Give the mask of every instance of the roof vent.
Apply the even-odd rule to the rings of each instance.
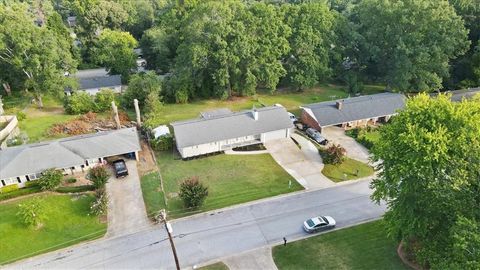
[[[343,106],[343,100],[338,100],[340,101],[336,101],[336,107],[338,110],[342,110]]]

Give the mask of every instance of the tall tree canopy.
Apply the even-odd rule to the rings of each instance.
[[[468,49],[469,43],[467,37],[467,31],[461,18],[455,12],[452,6],[445,0],[363,0],[358,4],[352,14],[352,18],[364,40],[364,50],[360,51],[362,62],[368,66],[367,73],[372,78],[377,78],[389,87],[403,91],[428,91],[440,89],[442,85],[442,80],[448,76],[449,61],[462,54]]]
[[[133,52],[137,45],[137,42],[129,32],[116,31],[107,29],[101,33],[98,41],[93,51],[93,58],[96,63],[103,65],[106,67],[110,74],[121,74],[125,80],[127,79],[132,70],[136,69],[136,61],[137,55]]]
[[[380,129],[381,139],[373,148],[373,155],[376,161],[382,161],[379,167],[379,177],[370,184],[374,188],[373,199],[378,202],[385,200],[389,206],[385,217],[391,234],[404,240],[413,251],[418,261],[435,269],[480,269],[480,181],[480,99],[456,103],[452,103],[449,96],[441,95],[437,98],[431,98],[425,93],[407,101],[406,109],[400,112],[390,124],[384,126]]]
[[[64,33],[56,27],[53,27],[54,23],[49,23],[49,17],[46,18],[47,23],[39,27],[36,22],[38,18],[26,4],[0,4],[0,79],[12,86],[13,90],[32,90],[40,106],[43,106],[41,98],[43,93],[48,92],[55,94],[62,93],[65,87],[72,84],[72,80],[64,76],[64,72],[73,72],[76,67],[76,63],[73,59],[70,49],[72,40],[66,37]],[[59,19],[54,16],[53,20]]]

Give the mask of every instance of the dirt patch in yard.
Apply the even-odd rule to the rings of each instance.
[[[68,136],[84,134],[93,133],[98,131],[111,130],[116,128],[113,119],[110,117],[98,117],[97,113],[90,112],[71,120],[64,123],[58,123],[53,125],[48,131],[48,136],[68,135]],[[134,125],[129,119],[127,114],[123,112],[119,112],[119,116],[122,127],[130,127]]]
[[[151,149],[148,145],[144,140],[141,140],[141,146],[142,150],[138,153],[139,157],[139,161],[137,164],[139,175],[142,176],[157,170],[157,167],[155,162],[153,158],[153,154],[154,154]]]

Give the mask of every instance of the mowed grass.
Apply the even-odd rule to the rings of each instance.
[[[273,248],[273,258],[279,270],[318,269],[357,269],[361,270],[380,269],[391,270],[410,269],[404,265],[398,257],[396,250],[398,243],[387,237],[387,233],[381,221],[376,221],[320,235],[303,240],[290,243],[285,247],[281,245]]]
[[[346,87],[335,85],[327,84],[302,91],[278,90],[272,94],[260,90],[257,95],[250,97],[241,97],[223,101],[215,99],[195,101],[185,104],[165,104],[161,110],[161,116],[158,124],[167,124],[176,121],[199,117],[200,112],[222,108],[228,108],[234,111],[238,111],[247,109],[251,109],[254,105],[258,107],[263,105],[268,106],[276,104],[281,104],[294,113],[298,115],[300,111],[299,106],[306,104],[330,100],[347,97]],[[364,92],[366,94],[378,93],[384,91],[384,87],[378,86],[366,86]]]
[[[146,206],[147,214],[152,219],[161,209],[165,209],[164,195],[161,189],[161,185],[160,178],[158,172],[152,172],[141,177],[141,184],[142,192],[144,200]]]
[[[38,229],[30,228],[23,224],[17,213],[19,209],[18,205],[33,198],[26,198],[7,203],[0,204],[0,265],[12,262],[23,258],[28,257],[69,246],[79,242],[96,238],[103,236],[106,231],[107,225],[100,222],[98,217],[89,215],[90,204],[95,198],[91,195],[81,195],[77,196],[63,195],[40,195],[35,197],[41,198],[45,210],[46,220],[43,222],[44,226]]]
[[[357,160],[346,157],[344,161],[340,164],[335,165],[331,164],[325,164],[324,168],[321,173],[330,179],[335,182],[339,182],[347,180],[352,180],[361,178],[373,175],[374,171],[373,167],[366,164]]]
[[[40,116],[31,116],[27,114],[27,118],[19,123],[19,128],[28,135],[29,141],[31,143],[50,139],[59,138],[58,136],[49,136],[48,131],[53,124],[66,122],[78,116],[75,115],[68,115],[61,113],[55,113],[55,114]]]
[[[285,171],[277,164],[269,154],[251,155],[219,155],[190,160],[186,161],[174,159],[172,152],[160,152],[157,157],[164,183],[165,192],[168,200],[168,204],[167,208],[172,216],[178,217],[202,211],[206,211],[290,192],[301,190],[304,188],[299,184]],[[195,176],[209,188],[209,194],[203,206],[199,210],[186,209],[178,195],[180,183],[187,178]],[[291,186],[289,189],[289,181],[291,181]],[[150,201],[146,200],[147,205]]]

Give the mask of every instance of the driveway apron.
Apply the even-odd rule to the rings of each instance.
[[[339,127],[327,127],[322,131],[322,135],[328,140],[332,143],[339,144],[346,149],[346,155],[349,157],[365,163],[370,164],[369,156],[369,152],[367,148],[360,144],[354,139],[346,135],[344,129]]]
[[[106,186],[109,199],[108,210],[108,228],[106,237],[115,237],[125,235],[144,230],[153,226],[146,215],[146,210],[142,194],[138,172],[135,160],[127,160],[126,163],[129,173],[129,175],[123,178],[116,178],[113,175],[109,180]]]

